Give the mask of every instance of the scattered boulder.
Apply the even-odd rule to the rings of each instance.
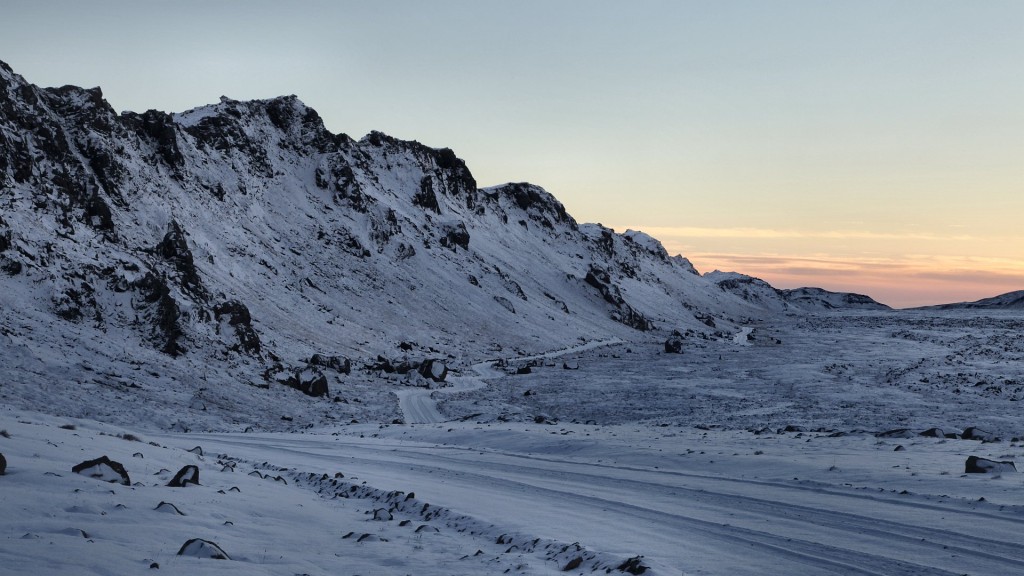
[[[684,341],[683,336],[678,330],[675,330],[665,342],[664,347],[666,353],[682,354]]]
[[[564,361],[562,367],[566,370],[579,370],[579,365],[578,361]]]
[[[393,515],[388,509],[384,508],[374,509],[374,521],[389,521],[393,520]]]
[[[0,476],[5,475],[7,463],[5,458],[1,452],[0,454]]]
[[[197,466],[193,465],[187,465],[182,467],[167,485],[169,487],[185,487],[190,484],[199,485],[199,470]]]
[[[71,472],[81,474],[107,482],[114,483],[119,483],[126,486],[130,486],[131,482],[128,474],[124,467],[121,463],[111,460],[105,455],[97,459],[86,461],[74,466]]]
[[[230,560],[230,558],[216,543],[201,539],[190,539],[180,548],[177,554],[179,556],[186,556],[207,559]]]
[[[307,362],[309,365],[321,367],[330,369],[341,374],[350,374],[351,370],[351,361],[347,358],[339,356],[330,356],[318,354],[313,354]]]
[[[941,428],[934,427],[927,430],[923,431],[918,435],[924,437],[945,438],[946,436]]]
[[[975,440],[985,442],[995,442],[1000,439],[994,434],[976,427],[969,427],[964,429],[963,433],[961,435],[962,439]]]
[[[309,396],[317,397],[330,395],[328,379],[324,373],[314,365],[310,364],[303,369],[294,372],[287,369],[279,363],[264,371],[264,378],[290,387],[300,391]]]
[[[1010,461],[997,461],[975,456],[971,456],[967,458],[965,465],[965,473],[986,473],[995,474],[1007,472],[1016,472],[1016,468],[1014,462]]]
[[[435,382],[441,382],[445,381],[448,373],[448,369],[444,360],[436,359],[427,359],[420,364],[418,370],[419,374],[425,378],[428,378]]]

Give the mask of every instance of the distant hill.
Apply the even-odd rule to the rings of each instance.
[[[980,309],[995,310],[1003,309],[1008,310],[1024,310],[1024,290],[1019,290],[1000,295],[971,302],[964,302],[921,307],[915,309],[924,310],[930,309],[935,310]]]
[[[766,309],[777,311],[798,310],[802,311],[855,310],[891,310],[889,306],[878,302],[866,295],[842,292],[834,292],[814,287],[805,287],[793,289],[777,289],[761,279],[734,272],[725,272],[716,271],[705,274],[705,278],[714,282],[723,290]]]

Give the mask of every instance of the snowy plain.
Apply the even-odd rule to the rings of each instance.
[[[682,354],[664,354],[657,340],[596,342],[533,356],[469,361],[451,376],[454,386],[438,390],[390,386],[401,407],[420,406],[407,423],[322,421],[286,432],[165,432],[143,421],[127,428],[9,407],[0,412],[0,450],[9,462],[0,501],[4,524],[0,574],[124,574],[144,572],[157,562],[160,574],[504,574],[623,573],[619,568],[650,574],[1024,574],[1024,481],[1018,473],[964,474],[967,456],[1024,462],[1019,412],[1024,318],[1019,313],[895,312],[794,316],[743,328],[744,338],[688,342]],[[121,486],[71,473],[71,466],[102,454],[124,464],[135,485]],[[215,541],[232,559],[214,560],[175,555],[191,537]],[[933,426],[952,434],[973,426],[989,432],[994,441],[919,436]],[[176,470],[190,464],[200,468],[200,486],[166,488]],[[173,503],[183,515],[155,509],[161,502]]]

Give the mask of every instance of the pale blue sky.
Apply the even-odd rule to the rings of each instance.
[[[1024,287],[1024,18],[1024,2],[861,1],[713,2],[485,1],[321,2],[54,2],[4,0],[0,58],[29,80],[40,85],[100,85],[115,109],[178,111],[216,101],[223,94],[240,100],[294,94],[319,111],[330,129],[358,137],[373,129],[457,151],[483,185],[525,180],[540,184],[556,195],[578,219],[653,231],[671,250],[691,257],[700,269],[734,268],[787,287],[802,284],[866,291],[896,306],[980,297]]]

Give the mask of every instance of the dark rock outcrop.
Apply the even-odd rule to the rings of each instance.
[[[607,303],[612,304],[616,308],[611,315],[612,319],[616,321],[641,331],[651,330],[654,326],[652,322],[626,302],[622,296],[619,289],[612,281],[610,274],[599,266],[592,263],[585,278],[587,284],[597,289]]]
[[[126,486],[131,486],[130,477],[122,464],[118,462],[111,460],[105,455],[96,459],[85,461],[72,467],[72,472],[84,475],[107,482],[114,483],[119,483]]]
[[[239,351],[254,355],[258,355],[261,351],[261,341],[251,322],[251,315],[248,308],[242,303],[236,300],[230,300],[214,306],[213,311],[216,320],[220,321],[222,317],[226,317],[229,326],[233,328],[237,343],[230,347],[233,351]]]
[[[205,298],[206,291],[199,276],[192,253],[187,243],[185,231],[176,220],[171,220],[167,227],[167,231],[162,240],[156,245],[155,250],[159,256],[173,264],[174,268],[180,275],[182,285],[185,290],[190,291],[197,297]]]
[[[347,358],[336,356],[330,356],[319,354],[313,354],[307,362],[309,365],[331,369],[336,372],[342,374],[350,374],[351,370],[351,361]]]
[[[5,475],[6,473],[7,462],[6,459],[2,453],[0,453],[0,476]]]
[[[678,331],[673,331],[669,338],[664,343],[664,349],[666,353],[682,354],[684,342],[683,335]]]

